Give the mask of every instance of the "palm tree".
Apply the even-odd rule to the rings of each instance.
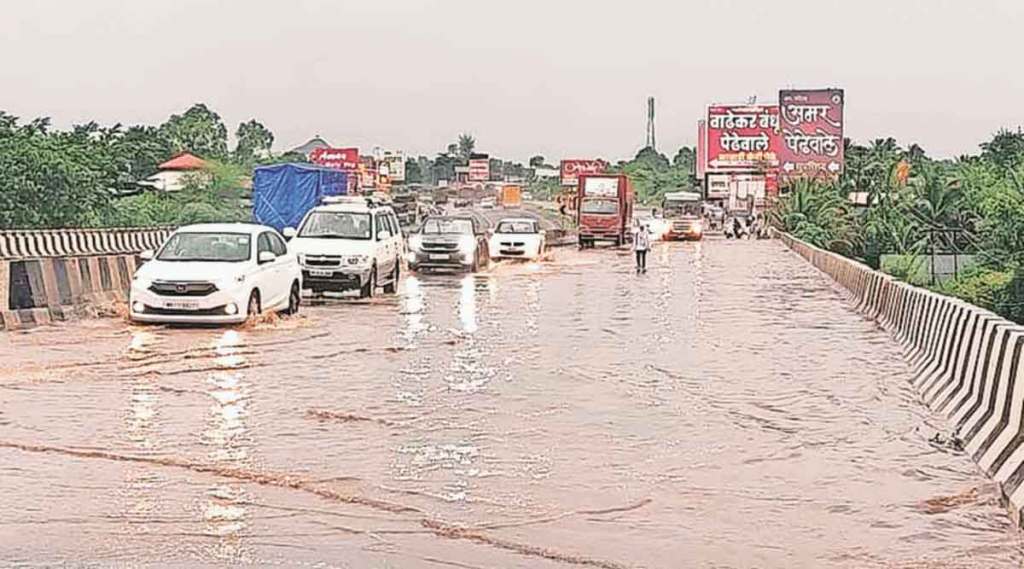
[[[458,150],[459,154],[463,160],[469,160],[475,149],[476,142],[474,136],[463,132],[458,139]]]

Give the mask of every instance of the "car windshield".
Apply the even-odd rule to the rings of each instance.
[[[180,232],[172,235],[161,249],[156,258],[162,261],[234,262],[242,262],[250,259],[251,251],[250,245],[252,237],[248,234],[236,233],[220,233]]]
[[[318,211],[310,213],[298,233],[299,237],[349,239],[370,239],[371,235],[370,215],[366,213]]]
[[[472,235],[474,232],[472,221],[468,219],[445,219],[433,218],[426,221],[423,226],[422,234],[467,234]]]
[[[618,202],[614,200],[604,199],[585,199],[582,204],[581,213],[586,214],[614,214],[618,212]]]
[[[496,230],[497,233],[508,234],[523,234],[536,233],[535,223],[528,221],[504,221],[499,223]]]

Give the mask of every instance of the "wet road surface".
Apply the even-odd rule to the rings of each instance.
[[[499,265],[481,275],[431,275],[404,279],[398,297],[307,305],[300,317],[235,329],[138,328],[111,318],[0,336],[0,565],[416,567],[618,567],[785,568],[800,567],[997,568],[1021,566],[1022,546],[991,486],[966,456],[928,440],[947,425],[917,402],[899,348],[880,329],[853,311],[837,287],[777,242],[657,243],[647,275],[635,276],[629,252],[559,250],[551,262]]]

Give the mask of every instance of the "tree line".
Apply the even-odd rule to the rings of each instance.
[[[956,296],[1018,322],[1024,321],[1024,133],[1004,129],[980,145],[978,153],[950,159],[933,159],[915,143],[903,148],[893,138],[877,139],[865,146],[846,141],[846,168],[837,181],[802,180],[789,185],[771,213],[777,226],[808,242],[883,269],[901,279]],[[973,257],[975,262],[953,279],[935,283],[925,265],[933,254]],[[883,267],[883,257],[892,255],[893,262]]]

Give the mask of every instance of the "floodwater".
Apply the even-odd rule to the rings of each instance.
[[[625,250],[558,250],[550,263],[499,265],[477,276],[439,275],[405,278],[398,297],[306,305],[303,316],[234,329],[175,329],[131,326],[115,318],[0,335],[0,565],[384,567],[813,568],[1020,568],[1023,545],[991,486],[966,455],[929,440],[948,426],[917,402],[900,349],[875,325],[854,312],[837,287],[779,243],[712,241],[656,245],[647,275],[636,276]]]

